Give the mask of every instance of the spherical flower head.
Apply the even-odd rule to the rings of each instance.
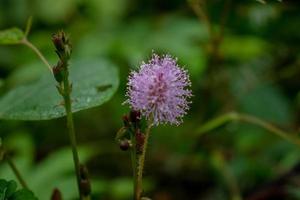
[[[191,90],[188,89],[191,85],[189,78],[188,72],[177,65],[177,60],[168,55],[160,56],[154,54],[148,63],[142,63],[139,70],[131,72],[127,86],[127,92],[128,102],[133,110],[140,111],[142,115],[148,119],[152,119],[154,125],[166,123],[174,124],[178,125],[182,122],[182,118],[186,113],[189,108],[189,103],[188,99],[192,96]]]

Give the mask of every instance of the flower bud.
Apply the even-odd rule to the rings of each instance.
[[[64,73],[63,70],[63,65],[61,61],[59,61],[52,69],[53,74],[55,79],[58,83],[61,83],[63,80]]]
[[[130,147],[130,142],[126,139],[122,140],[120,140],[119,145],[120,149],[123,151],[127,151]]]
[[[62,195],[59,189],[55,188],[52,193],[51,198],[51,200],[62,200]]]
[[[91,193],[91,185],[90,183],[88,170],[86,166],[81,164],[80,167],[80,189],[81,193],[85,196],[89,196]]]
[[[89,180],[82,180],[80,181],[80,185],[81,193],[85,196],[89,196],[91,192],[91,185]]]
[[[138,111],[132,110],[130,113],[130,121],[135,124],[140,122],[141,117],[141,113]]]
[[[127,128],[130,127],[130,123],[128,115],[125,115],[122,117],[124,126],[125,127]]]
[[[65,36],[64,32],[61,31],[57,33],[52,35],[52,41],[54,45],[57,50],[57,51],[61,52],[64,51]]]
[[[58,33],[52,35],[52,41],[56,49],[56,52],[60,59],[65,62],[66,61],[70,59],[71,54],[72,50],[71,45],[68,38],[67,37],[63,31],[59,31]]]

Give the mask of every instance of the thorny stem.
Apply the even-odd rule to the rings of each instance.
[[[36,46],[34,46],[31,42],[26,39],[28,38],[23,38],[22,42],[21,40],[21,44],[22,44],[28,47],[33,50],[36,54],[47,67],[51,72],[52,74],[52,68],[48,61],[47,60],[39,50]]]
[[[135,200],[140,200],[142,194],[143,188],[142,180],[143,178],[143,174],[145,159],[146,152],[149,138],[151,128],[153,124],[153,120],[151,118],[148,123],[148,125],[145,131],[145,135],[144,142],[142,149],[142,152],[140,156],[139,154],[137,160],[136,185],[135,196]]]
[[[261,127],[278,136],[300,147],[300,139],[294,135],[296,134],[294,133],[289,133],[282,130],[271,124],[256,117],[251,115],[234,112],[230,112],[230,113],[225,114],[209,121],[199,128],[196,133],[198,136],[217,128],[228,122],[233,121],[240,121],[250,123]]]
[[[12,170],[19,182],[22,186],[25,189],[29,190],[28,186],[22,176],[20,172],[16,166],[14,162],[10,157],[9,155],[5,154],[5,158],[9,166]]]
[[[67,74],[64,78],[63,82],[64,96],[63,94],[65,108],[67,117],[67,126],[70,140],[75,168],[76,175],[78,188],[80,197],[80,199],[83,199],[83,196],[81,192],[80,181],[81,181],[80,170],[80,165],[78,153],[77,148],[75,130],[74,125],[72,112],[71,105],[71,100],[70,96],[71,92],[71,86],[69,82],[68,76]]]

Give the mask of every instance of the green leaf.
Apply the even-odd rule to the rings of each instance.
[[[29,120],[46,120],[61,117],[65,115],[65,111],[63,105],[63,100],[56,88],[56,83],[51,73],[47,73],[38,81],[32,84],[18,87],[4,95],[0,100],[0,119]],[[70,66],[70,78],[73,85],[73,91],[71,95],[72,101],[72,111],[74,112],[98,106],[109,100],[117,90],[119,82],[118,77],[118,71],[112,64],[107,61],[97,59],[97,60],[90,59],[88,60],[73,61]]]
[[[21,189],[23,190],[20,190],[14,193],[9,199],[10,200],[37,200],[37,199],[31,191],[25,189]]]
[[[24,37],[25,36],[23,31],[17,28],[11,28],[9,29],[8,29],[0,31],[0,44],[17,44],[21,42],[21,41]]]
[[[37,199],[32,192],[26,189],[23,189],[16,191],[17,189],[17,185],[15,181],[11,180],[12,181],[7,181],[3,179],[0,179],[0,200],[37,200]]]

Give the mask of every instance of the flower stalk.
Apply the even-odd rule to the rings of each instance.
[[[142,194],[143,188],[143,183],[142,181],[143,177],[143,173],[144,169],[146,152],[149,138],[150,132],[152,125],[152,120],[150,120],[147,128],[146,129],[144,136],[144,140],[143,142],[141,154],[137,154],[138,156],[136,166],[137,164],[137,174],[135,178],[136,178],[136,191],[135,189],[137,200],[140,200]],[[138,153],[137,151],[136,153]]]
[[[63,98],[64,102],[65,112],[66,110],[67,127],[69,135],[71,146],[73,158],[79,194],[81,200],[85,200],[90,199],[90,188],[89,181],[84,174],[81,173],[81,168],[77,147],[76,137],[73,118],[72,109],[72,102],[71,97],[72,89],[72,85],[69,80],[69,75],[68,62],[70,58],[71,54],[71,46],[67,37],[64,32],[61,31],[51,37],[54,45],[56,49],[56,52],[59,58],[58,62],[52,69],[54,77],[58,84],[57,87],[58,91]],[[89,187],[84,187],[87,185]]]

